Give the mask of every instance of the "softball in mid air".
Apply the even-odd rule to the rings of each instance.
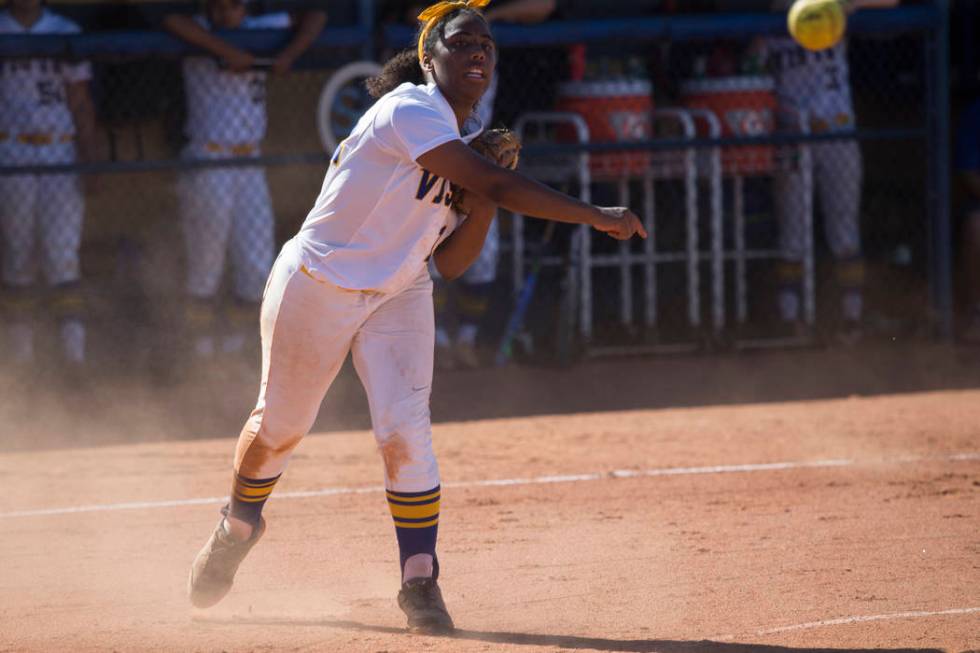
[[[796,0],[792,5],[787,17],[788,30],[795,41],[806,49],[813,51],[823,50],[835,46],[844,35],[846,26],[846,13],[840,0]]]

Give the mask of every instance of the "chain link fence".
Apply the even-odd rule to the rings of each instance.
[[[930,222],[939,181],[930,173],[937,11],[931,5],[857,15],[850,39],[832,50],[808,54],[784,37],[780,15],[752,5],[752,14],[657,14],[594,17],[594,3],[567,3],[543,25],[496,27],[500,47],[499,82],[485,109],[492,122],[518,128],[527,142],[523,172],[597,204],[628,204],[652,227],[653,239],[621,245],[596,233],[501,213],[498,239],[473,277],[454,289],[456,312],[441,322],[447,347],[460,336],[469,349],[466,365],[492,361],[517,297],[532,270],[539,269],[536,294],[515,345],[524,357],[570,361],[582,354],[765,346],[928,334],[935,321]],[[412,30],[378,11],[387,24],[328,28],[286,73],[275,58],[293,35],[279,19],[254,17],[253,30],[219,34],[252,57],[244,62],[202,55],[163,31],[65,35],[70,26],[51,23],[51,36],[16,36],[3,44],[0,157],[4,360],[22,365],[43,357],[150,371],[165,377],[193,371],[192,361],[231,356],[255,361],[257,306],[277,248],[297,230],[318,192],[329,152],[369,103],[361,83],[386,55],[408,45]]]

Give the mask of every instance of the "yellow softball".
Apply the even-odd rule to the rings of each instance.
[[[840,41],[844,34],[846,26],[846,14],[839,0],[796,0],[790,9],[787,19],[788,30],[795,41],[806,49],[816,51],[832,47]]]

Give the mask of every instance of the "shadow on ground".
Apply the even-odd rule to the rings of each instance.
[[[584,361],[568,368],[517,366],[437,373],[433,384],[432,413],[434,422],[444,422],[554,414],[806,400],[980,387],[980,348],[905,343],[891,345],[877,344],[856,348],[761,351],[748,353],[666,357],[637,357]],[[236,437],[258,394],[258,373],[253,367],[198,369],[178,383],[163,385],[149,383],[138,370],[127,376],[95,377],[68,388],[54,384],[26,385],[10,379],[0,391],[0,420],[11,435],[4,443],[12,450],[85,446],[164,440]],[[313,430],[320,431],[370,428],[365,394],[348,363],[326,397]]]
[[[929,648],[800,648],[750,643],[722,642],[708,640],[686,641],[655,639],[619,639],[526,633],[483,631],[457,629],[450,639],[517,645],[632,653],[872,653],[944,653],[941,649]],[[194,621],[215,624],[242,625],[322,627],[345,630],[409,636],[403,628],[367,624],[349,620],[246,617],[233,619],[198,618]]]

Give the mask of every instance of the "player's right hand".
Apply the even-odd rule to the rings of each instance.
[[[631,210],[625,207],[595,207],[601,217],[592,225],[597,230],[605,233],[618,240],[626,240],[637,234],[645,239],[648,235],[641,221]]]

